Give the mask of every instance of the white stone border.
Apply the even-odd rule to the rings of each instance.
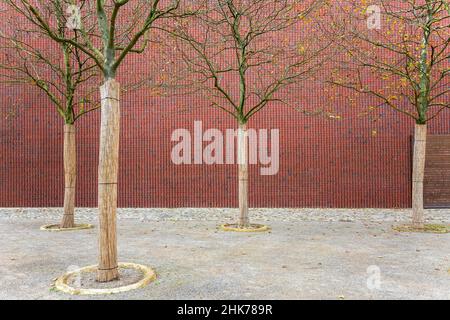
[[[60,291],[66,293],[73,295],[100,295],[115,294],[129,291],[145,287],[146,286],[153,281],[156,280],[156,273],[150,268],[139,264],[129,263],[119,263],[119,268],[126,269],[134,269],[143,272],[143,279],[136,283],[129,285],[115,288],[99,289],[93,289],[89,288],[85,289],[79,288],[74,288],[68,285],[67,283],[70,277],[80,273],[93,272],[97,271],[97,265],[90,266],[78,269],[67,273],[60,277],[56,279],[55,284],[55,288]]]

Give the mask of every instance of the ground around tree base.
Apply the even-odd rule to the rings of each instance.
[[[119,279],[108,282],[97,282],[97,265],[80,268],[70,271],[56,279],[53,288],[61,292],[74,295],[103,295],[121,293],[142,288],[144,287],[156,279],[156,273],[149,267],[132,263],[119,263]]]
[[[61,228],[60,224],[48,224],[50,225],[45,225],[40,227],[41,230],[44,231],[57,232],[74,231],[78,231],[80,230],[91,229],[95,227],[91,224],[75,224],[75,226],[74,227],[66,228]]]
[[[407,232],[426,233],[430,233],[443,234],[450,233],[450,225],[448,224],[425,224],[422,229],[410,224],[405,224],[407,225],[403,225],[395,226],[394,225],[393,230],[400,232]]]
[[[262,232],[266,232],[270,231],[270,227],[266,226],[267,225],[255,224],[250,224],[249,226],[245,227],[240,227],[238,223],[237,225],[236,223],[234,224],[224,224],[219,226],[218,228],[220,231],[233,232],[242,232],[247,233]]]
[[[97,228],[72,232],[54,233],[40,231],[40,226],[59,220],[60,209],[0,209],[0,232],[2,239],[0,250],[0,299],[275,299],[450,299],[450,234],[401,233],[393,230],[392,226],[407,223],[410,211],[370,210],[319,210],[267,209],[254,211],[253,222],[272,226],[270,233],[231,233],[217,230],[217,225],[232,220],[237,211],[225,209],[136,210],[126,209],[119,212],[118,229],[119,259],[152,267],[158,275],[157,279],[141,289],[105,296],[74,296],[51,289],[55,279],[68,271],[97,263]],[[449,224],[449,211],[427,211],[428,224]],[[95,209],[77,210],[80,221],[96,224]]]

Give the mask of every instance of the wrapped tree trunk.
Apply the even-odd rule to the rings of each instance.
[[[249,219],[248,192],[248,136],[246,124],[240,124],[238,132],[238,156],[239,174],[238,172],[239,180],[239,206],[240,212],[238,224],[239,228],[248,228],[250,224]]]
[[[64,207],[64,214],[61,223],[60,228],[73,228],[75,225],[74,220],[75,198],[76,176],[76,143],[75,128],[73,124],[65,124],[64,129],[64,162],[65,184]]]
[[[413,164],[413,170],[412,201],[413,213],[412,222],[414,227],[419,228],[424,228],[424,207],[423,194],[424,176],[425,170],[426,150],[427,128],[427,124],[416,124],[415,129],[414,147]]]
[[[119,83],[112,79],[108,79],[100,89],[101,93],[101,122],[98,183],[98,197],[100,233],[99,238],[99,263],[97,275],[98,282],[107,282],[115,280],[119,278],[117,255],[116,222],[117,198],[117,191],[119,147],[120,121],[120,88]]]

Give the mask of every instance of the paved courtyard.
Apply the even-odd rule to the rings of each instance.
[[[88,299],[450,299],[450,235],[422,234],[404,234],[393,231],[390,226],[408,221],[409,210],[321,210],[265,209],[253,210],[254,223],[268,223],[272,228],[271,233],[255,234],[240,234],[216,231],[218,222],[230,222],[236,213],[234,209],[124,209],[119,212],[118,229],[120,262],[135,262],[153,267],[158,275],[157,281],[142,289],[126,293]],[[52,281],[71,267],[95,264],[97,253],[97,230],[57,233],[39,231],[41,225],[58,221],[61,209],[0,209],[0,299],[87,299],[56,292],[51,289]],[[438,223],[450,223],[450,211],[427,211],[428,220]],[[90,222],[96,224],[96,209],[79,209],[77,222]]]

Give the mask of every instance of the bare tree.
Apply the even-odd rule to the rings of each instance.
[[[75,191],[77,175],[76,168],[76,150],[75,123],[83,116],[98,108],[89,104],[91,92],[81,88],[95,78],[92,60],[70,44],[60,43],[49,47],[48,43],[44,44],[40,41],[43,33],[32,25],[19,23],[14,12],[10,12],[9,19],[3,20],[4,31],[0,31],[0,51],[3,57],[0,63],[0,81],[11,84],[25,84],[39,88],[49,99],[53,105],[52,109],[58,112],[64,122],[64,172],[65,180],[64,213],[60,226],[63,229],[75,227],[74,215],[75,201]],[[59,35],[63,37],[70,31],[66,27],[66,20],[60,6],[53,6]]]
[[[76,34],[66,35],[60,35],[54,21],[54,13],[48,9],[50,4],[57,3],[61,6],[73,5],[75,1],[63,0],[42,1],[36,0],[20,0],[12,1],[4,0],[55,42],[73,46],[91,58],[103,75],[104,83],[100,89],[101,95],[101,122],[98,191],[100,230],[99,246],[100,250],[97,278],[99,282],[109,282],[119,278],[117,255],[116,224],[118,164],[119,147],[120,107],[119,83],[115,80],[118,70],[122,63],[129,54],[142,53],[151,41],[151,33],[158,21],[187,15],[191,13],[179,14],[180,0],[169,1],[151,0],[101,0],[91,1],[83,0],[75,2],[81,6],[80,14],[84,23],[79,25]]]
[[[180,57],[191,76],[190,85],[196,85],[210,101],[210,107],[221,110],[236,120],[238,125],[239,199],[240,216],[235,227],[241,229],[256,229],[249,221],[248,190],[248,137],[247,124],[252,117],[267,106],[284,103],[282,91],[311,77],[324,62],[324,54],[329,44],[322,46],[298,41],[298,37],[306,28],[308,16],[320,5],[321,1],[300,1],[278,0],[271,1],[255,0],[208,0],[202,12],[188,21],[178,21],[170,31],[174,38],[176,49],[175,54]]]
[[[345,53],[342,63],[334,72],[332,83],[339,86],[353,90],[359,94],[369,95],[375,98],[377,107],[389,107],[415,121],[413,180],[413,212],[412,223],[414,228],[424,229],[423,189],[427,130],[427,124],[449,108],[450,94],[450,15],[449,0],[422,0],[388,1],[382,0],[367,8],[365,4],[352,1],[345,1],[333,4],[335,11],[334,20],[329,30],[334,37],[339,35],[341,47]],[[372,79],[381,79],[381,85],[376,81]]]

